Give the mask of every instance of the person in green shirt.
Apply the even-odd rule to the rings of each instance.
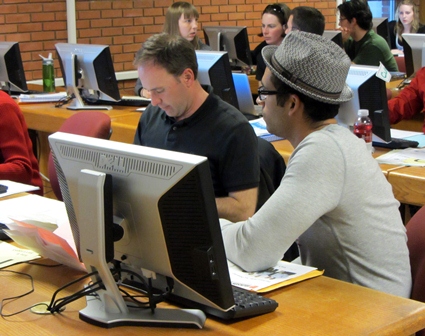
[[[344,42],[344,48],[352,63],[364,65],[379,66],[381,62],[389,72],[398,71],[398,67],[393,55],[386,40],[373,31],[372,14],[366,1],[362,0],[353,0],[341,3],[338,7],[340,17],[339,22],[341,29]]]

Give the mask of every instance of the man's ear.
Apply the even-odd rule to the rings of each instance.
[[[290,94],[289,101],[290,107],[289,114],[291,114],[298,110],[298,109],[300,106],[301,102],[299,98],[296,94]]]
[[[194,75],[193,71],[189,68],[188,68],[184,70],[181,76],[181,78],[185,85],[190,85],[194,80]]]

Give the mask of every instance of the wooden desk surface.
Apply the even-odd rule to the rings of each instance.
[[[56,132],[65,119],[76,112],[68,110],[64,107],[60,108],[55,108],[53,104],[20,104],[21,108],[25,117],[28,127],[40,132],[40,169],[43,174],[47,174],[47,158],[49,151],[49,147],[47,141],[47,136],[51,133]],[[425,190],[425,168],[403,167],[403,174],[395,176],[389,180],[393,187],[397,199],[401,202],[410,204],[421,205],[425,204],[425,196],[423,190]],[[141,113],[135,111],[135,108],[125,107],[117,107],[112,110],[103,112],[111,116],[112,126],[112,140],[132,143],[137,126]],[[287,140],[273,142],[274,146],[287,162],[293,150],[293,148]],[[392,165],[381,165],[381,169],[386,176],[391,173],[400,168]],[[382,149],[377,149],[375,156],[382,154],[386,151]]]
[[[109,329],[100,328],[79,320],[78,311],[85,307],[85,299],[81,299],[69,305],[63,313],[54,315],[36,315],[28,311],[12,317],[0,319],[1,334],[12,336],[31,335],[119,335],[207,335],[268,335],[409,335],[425,327],[425,304],[332,279],[325,276],[321,276],[266,294],[278,302],[279,306],[275,312],[232,323],[227,323],[208,318],[203,330],[178,328],[142,327],[120,327]],[[34,277],[35,289],[34,293],[9,303],[3,307],[3,313],[9,314],[28,307],[39,302],[49,301],[55,289],[83,275],[65,266],[50,268],[26,264],[21,264],[6,268],[30,274]],[[21,276],[0,271],[1,290],[0,299],[21,294],[29,289],[29,280]],[[71,294],[83,286],[80,282],[63,292],[60,297]]]
[[[405,203],[421,206],[425,204],[425,167],[403,167],[393,171],[388,175],[388,181],[392,184],[393,188],[393,192],[395,196],[400,202]]]

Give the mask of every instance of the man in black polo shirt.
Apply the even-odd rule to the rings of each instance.
[[[158,34],[149,38],[136,55],[134,63],[138,68],[139,77],[147,90],[151,93],[151,103],[141,117],[134,139],[135,144],[205,156],[208,157],[212,176],[219,216],[234,221],[247,219],[255,213],[260,174],[257,139],[253,130],[244,116],[237,109],[223,101],[217,96],[204,90],[197,79],[197,63],[195,50],[189,42],[179,36],[171,36],[167,34]]]

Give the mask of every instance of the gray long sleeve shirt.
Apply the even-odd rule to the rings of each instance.
[[[223,237],[228,259],[249,271],[264,269],[275,265],[292,242],[297,240],[302,263],[325,270],[327,276],[405,297],[410,297],[411,283],[410,264],[405,230],[398,210],[399,202],[394,198],[391,187],[377,163],[367,150],[364,141],[357,138],[346,129],[336,125],[331,125],[312,133],[299,144],[292,154],[284,177],[280,186],[262,208],[251,218],[244,222],[232,223],[221,219]]]

